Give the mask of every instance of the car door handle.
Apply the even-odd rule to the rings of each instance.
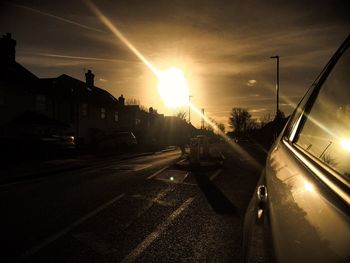
[[[264,185],[259,185],[257,189],[257,213],[256,218],[257,222],[259,222],[263,219],[263,215],[266,207],[268,195],[267,191],[267,187]]]

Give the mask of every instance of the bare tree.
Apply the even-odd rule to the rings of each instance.
[[[140,100],[135,98],[127,98],[125,102],[126,105],[140,105]]]
[[[232,127],[234,131],[239,132],[246,132],[249,127],[251,123],[251,115],[248,111],[247,109],[241,108],[232,108],[230,115],[229,122],[231,129]]]
[[[258,129],[260,128],[260,124],[258,123],[256,119],[252,119],[252,117],[248,122],[247,126],[247,130],[253,130]]]
[[[220,123],[217,125],[220,130],[224,133],[225,133],[225,125],[222,123]]]
[[[273,118],[270,113],[268,113],[264,115],[260,118],[260,126],[261,128],[265,126],[265,125],[273,120]]]
[[[145,106],[141,104],[140,100],[135,98],[127,98],[125,102],[126,105],[138,105],[140,109],[140,110],[148,112],[147,111],[147,107],[145,107]]]
[[[179,119],[186,121],[187,116],[187,112],[185,110],[181,110],[177,112],[176,115]]]

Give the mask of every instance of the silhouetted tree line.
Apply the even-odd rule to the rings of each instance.
[[[227,134],[233,138],[236,138],[238,141],[242,139],[248,139],[256,142],[260,144],[268,150],[272,144],[277,137],[280,133],[285,125],[288,119],[281,110],[276,114],[273,120],[270,114],[264,115],[258,123],[256,119],[253,119],[251,114],[249,113],[248,109],[242,108],[232,108],[229,119],[229,124],[233,131]]]

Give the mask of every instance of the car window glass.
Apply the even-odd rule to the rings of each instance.
[[[288,139],[293,140],[294,136],[294,133],[296,129],[296,125],[298,124],[298,121],[303,112],[305,105],[307,102],[313,89],[313,87],[312,87],[307,90],[306,94],[305,94],[295,110],[290,118],[287,129],[285,133],[285,138]]]
[[[340,59],[324,83],[308,116],[295,140],[296,144],[300,146],[327,165],[350,180],[350,55],[347,51]]]

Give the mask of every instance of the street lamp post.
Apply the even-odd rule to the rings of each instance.
[[[276,56],[272,56],[269,58],[274,59],[276,59],[277,62],[276,67],[277,74],[276,79],[276,118],[278,118],[279,114],[279,57],[277,54]]]

